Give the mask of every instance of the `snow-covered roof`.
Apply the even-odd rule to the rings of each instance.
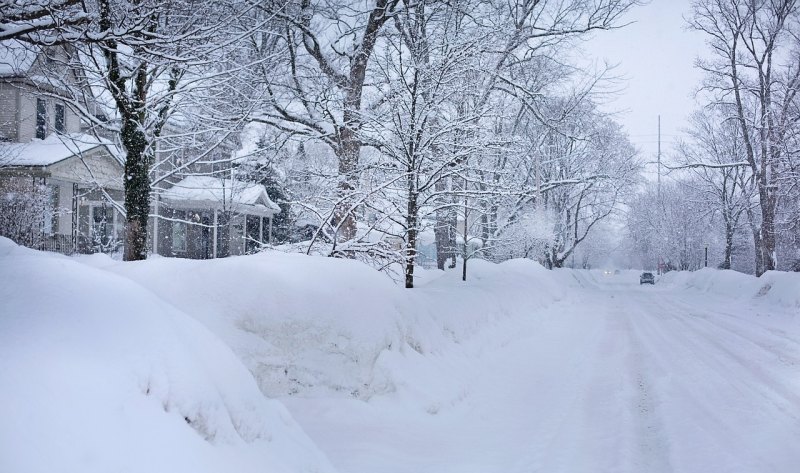
[[[46,166],[51,165],[76,155],[81,154],[102,146],[119,162],[121,154],[118,148],[109,141],[86,134],[77,133],[63,135],[52,134],[43,140],[35,139],[27,143],[16,143],[0,144],[0,166]]]
[[[193,208],[200,207],[221,210],[231,210],[247,214],[266,216],[271,216],[280,212],[280,207],[270,199],[264,186],[260,184],[232,179],[224,179],[211,176],[189,176],[177,183],[172,187],[161,192],[161,197],[175,208]]]
[[[5,76],[16,76],[26,74],[36,60],[38,54],[31,46],[16,40],[8,40],[0,42],[0,77]]]

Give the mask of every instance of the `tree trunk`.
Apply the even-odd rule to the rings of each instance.
[[[732,224],[729,219],[726,222],[725,241],[726,239],[724,255],[724,260],[721,266],[721,269],[731,269],[732,261],[732,254],[734,234],[734,229]]]
[[[769,189],[760,189],[761,199],[761,215],[762,217],[760,229],[760,247],[761,269],[756,271],[756,276],[761,276],[764,272],[776,269],[776,260],[775,253],[776,249],[775,230],[775,198],[770,194]]]
[[[755,220],[755,217],[752,210],[748,207],[746,210],[749,225],[753,236],[754,254],[754,270],[756,275],[759,275],[763,273],[762,245],[760,235],[760,229]]]
[[[360,107],[360,95],[356,97],[348,97],[343,116],[344,124],[339,133],[339,142],[337,150],[339,180],[338,187],[338,202],[335,206],[332,223],[337,229],[335,237],[337,241],[349,241],[356,237],[357,229],[355,211],[355,199],[354,192],[357,187],[358,181],[357,172],[360,154],[361,143],[356,134],[357,121],[355,115]]]
[[[122,132],[122,140],[127,152],[125,166],[125,174],[124,178],[126,219],[124,261],[144,260],[147,256],[147,234],[150,194],[149,169],[149,160],[146,152],[147,142],[143,132],[135,120],[129,118],[124,121]]]
[[[418,211],[416,194],[410,189],[406,218],[407,230],[406,257],[405,280],[405,288],[414,288],[414,268],[417,252],[416,248],[418,231],[417,227]],[[413,188],[413,174],[409,174],[409,187]]]
[[[437,258],[437,268],[443,271],[448,260],[452,258],[452,262],[449,266],[451,269],[455,267],[456,262],[455,253],[456,255],[455,227],[453,220],[454,208],[446,205],[447,203],[446,198],[441,197],[438,201],[438,207],[436,211],[436,223],[434,229]],[[446,179],[440,178],[435,185],[435,191],[440,196],[442,196],[448,191]]]

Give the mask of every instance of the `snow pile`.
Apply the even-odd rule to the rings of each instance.
[[[758,284],[759,288],[755,298],[758,300],[765,300],[780,305],[784,307],[800,309],[800,273],[794,273],[775,271],[770,271],[758,278]]]
[[[248,371],[228,347],[202,325],[129,279],[66,258],[24,249],[0,237],[0,379],[0,419],[0,471],[21,472],[78,471],[82,472],[137,471],[199,472],[210,471],[333,471],[329,463],[292,419],[281,403],[265,399]]]
[[[354,261],[273,252],[207,261],[160,258],[134,263],[120,263],[100,254],[70,258],[22,248],[0,239],[0,278],[4,303],[0,319],[0,384],[13,387],[2,394],[0,412],[7,427],[0,432],[0,471],[94,471],[250,471],[255,467],[272,471],[328,471],[330,464],[296,425],[282,405],[264,397],[289,396],[369,400],[380,394],[385,401],[406,403],[413,411],[428,415],[461,402],[466,394],[463,380],[471,371],[470,363],[490,346],[477,336],[514,324],[517,317],[531,317],[566,294],[540,265],[529,261],[511,261],[499,265],[470,260],[468,282],[460,281],[460,272],[421,272],[420,289],[405,290],[374,269]],[[461,352],[463,344],[474,339],[472,355]],[[37,445],[47,445],[48,456],[37,455]]]
[[[162,258],[139,263],[122,263],[106,266],[108,270],[132,279],[199,320],[224,339],[255,375],[263,392],[271,396],[332,390],[347,396],[361,397],[371,385],[372,366],[380,351],[400,342],[399,322],[402,318],[398,307],[402,292],[389,280],[355,262],[272,252],[273,253],[205,261]]]
[[[730,270],[721,270],[707,268],[692,272],[678,271],[670,272],[662,276],[659,282],[670,286],[698,291],[724,297],[730,299],[737,299],[753,301],[765,304],[776,305],[788,308],[800,308],[800,273],[792,273],[773,271],[767,272],[759,278],[749,275]]]
[[[470,277],[466,283],[460,280],[460,272],[423,272],[422,287],[411,291],[405,290],[377,271],[355,261],[272,252],[207,261],[170,259],[156,259],[138,263],[114,263],[102,258],[86,259],[88,263],[131,279],[202,322],[229,345],[255,376],[262,391],[269,396],[331,394],[362,399],[396,390],[397,372],[386,367],[386,353],[434,354],[465,340],[481,329],[510,316],[544,307],[563,296],[562,290],[551,281],[546,270],[532,261],[512,261],[497,265],[480,261],[470,261]]]

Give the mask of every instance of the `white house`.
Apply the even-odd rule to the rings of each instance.
[[[67,253],[78,252],[112,251],[118,247],[122,239],[123,216],[115,202],[120,202],[123,195],[122,179],[123,169],[118,149],[110,142],[79,133],[65,134],[54,133],[42,140],[35,139],[27,143],[0,143],[0,177],[4,182],[4,189],[28,189],[33,192],[44,192],[47,196],[47,205],[38,210],[43,213],[39,229],[41,237],[32,239],[40,248]],[[20,187],[20,181],[29,181],[32,186]]]
[[[61,53],[56,49],[50,50],[46,56],[17,41],[2,41],[0,45],[0,234],[37,248],[68,253],[112,252],[121,250],[124,239],[124,154],[111,141],[88,134],[80,118],[45,80],[36,79],[47,72],[47,58]],[[229,170],[216,169],[186,169],[184,177],[176,182],[164,182],[153,192],[149,239],[151,251],[160,255],[194,258],[208,258],[246,253],[271,240],[272,217],[281,210],[269,198],[263,185],[231,179]],[[18,217],[24,212],[37,213],[38,217],[24,222]],[[207,175],[190,175],[201,170]],[[222,172],[227,178],[214,177]]]
[[[193,258],[209,258],[250,253],[264,243],[272,241],[272,219],[281,209],[270,199],[263,185],[229,178],[195,175],[188,176],[170,187],[157,193],[154,199],[153,214],[160,216],[151,220],[151,247],[153,252],[166,256],[179,256]]]

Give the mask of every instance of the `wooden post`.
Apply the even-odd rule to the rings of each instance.
[[[259,216],[259,241],[262,245],[264,242],[264,240],[263,235],[264,237],[263,228],[263,222],[264,218],[263,216]]]

